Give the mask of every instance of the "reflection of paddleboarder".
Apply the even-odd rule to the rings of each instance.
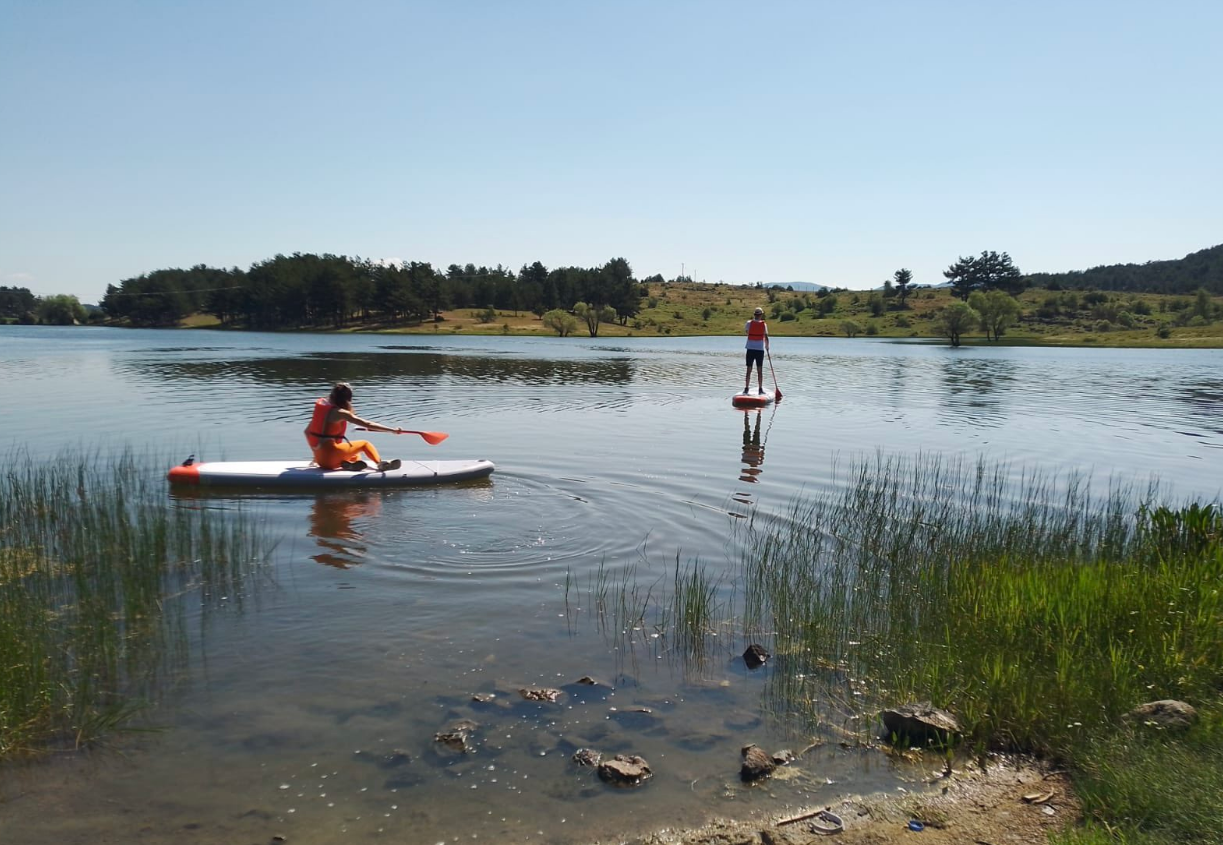
[[[748,418],[751,414],[745,413],[744,418],[742,461],[745,465],[739,480],[755,483],[761,471],[759,468],[764,458],[764,450],[761,437],[761,411],[756,411],[754,428]]]
[[[360,518],[377,515],[381,507],[381,496],[345,493],[337,496],[321,495],[317,497],[311,507],[308,536],[316,538],[323,551],[311,558],[317,562],[343,569],[359,562],[365,547],[359,545],[363,538],[362,532],[354,527],[354,521]]]

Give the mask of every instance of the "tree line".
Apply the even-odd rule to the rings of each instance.
[[[23,324],[71,325],[86,322],[90,317],[90,313],[74,295],[59,294],[42,297],[35,296],[28,288],[0,286],[0,323],[11,321]]]
[[[1151,261],[1141,264],[1120,264],[1094,267],[1086,270],[1061,273],[1039,273],[1027,275],[1026,279],[1031,286],[1052,289],[1085,289],[1172,294],[1193,294],[1200,288],[1217,295],[1223,294],[1223,244],[1189,254],[1182,259]]]
[[[295,253],[255,263],[247,270],[198,266],[155,270],[110,286],[100,304],[107,317],[137,326],[172,326],[194,312],[214,315],[223,325],[239,325],[256,330],[324,326],[341,327],[356,322],[417,323],[440,318],[442,310],[480,308],[530,312],[540,316],[557,309],[573,311],[580,302],[623,324],[639,312],[642,289],[625,258],[613,258],[598,268],[560,267],[549,270],[539,261],[524,266],[516,273],[506,268],[451,264],[443,273],[427,262],[384,263],[344,256]]]

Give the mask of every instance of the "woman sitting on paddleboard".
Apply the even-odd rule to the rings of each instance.
[[[745,332],[747,336],[746,349],[746,363],[747,367],[745,380],[744,395],[749,392],[753,361],[756,366],[759,393],[764,395],[762,367],[765,355],[765,350],[769,348],[769,337],[763,309],[758,307],[754,312],[753,319],[745,323]]]
[[[352,388],[348,383],[336,383],[328,397],[316,400],[311,421],[305,432],[306,438],[313,452],[315,462],[325,470],[343,469],[352,471],[369,469],[367,463],[359,458],[363,454],[381,471],[401,468],[401,460],[382,461],[376,448],[369,442],[364,440],[349,442],[344,435],[349,421],[370,430],[391,433],[403,433],[402,429],[394,428],[360,418],[352,410]]]

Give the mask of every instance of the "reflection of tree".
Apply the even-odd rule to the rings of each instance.
[[[380,493],[367,491],[346,491],[342,493],[327,493],[317,495],[311,507],[310,520],[308,535],[316,538],[323,552],[311,557],[317,562],[342,569],[361,563],[366,547],[361,543],[364,535],[353,523],[358,519],[375,516],[380,512],[382,497]]]
[[[1183,383],[1174,393],[1175,398],[1187,404],[1190,416],[1200,423],[1208,430],[1214,433],[1223,433],[1223,426],[1219,425],[1223,417],[1219,414],[1223,409],[1223,380],[1203,378]],[[1142,399],[1158,393],[1153,391],[1142,395]]]
[[[943,384],[946,396],[942,406],[947,413],[958,421],[982,424],[1000,424],[1004,415],[1001,400],[1006,393],[1011,390],[1016,379],[1016,365],[1011,361],[958,357],[948,357],[943,364]]]
[[[624,359],[601,359],[559,360],[478,354],[464,355],[412,349],[387,351],[316,353],[290,357],[202,360],[168,360],[162,359],[124,360],[119,366],[138,371],[139,377],[168,381],[223,381],[229,384],[236,378],[255,383],[267,383],[279,386],[296,384],[327,385],[337,380],[346,380],[358,385],[406,381],[430,381],[445,376],[449,382],[498,383],[540,385],[585,383],[606,384],[626,384],[633,381],[635,362]]]

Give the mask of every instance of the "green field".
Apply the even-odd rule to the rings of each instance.
[[[898,297],[884,297],[878,292],[839,292],[822,298],[814,293],[714,284],[669,282],[649,285],[639,313],[623,324],[605,322],[598,327],[598,336],[703,336],[740,335],[755,307],[764,307],[772,337],[846,337],[852,321],[856,337],[943,339],[938,313],[956,300],[947,289],[924,288],[910,293],[902,309]],[[963,344],[1014,344],[1129,347],[1223,347],[1223,298],[1212,297],[1213,316],[1209,319],[1192,316],[1194,297],[1157,294],[1131,294],[1031,289],[1017,297],[1021,311],[1018,323],[1006,331],[1000,341],[988,341],[983,331],[975,327],[964,335]],[[482,323],[477,309],[444,312],[442,322],[405,326],[365,325],[348,330],[441,334],[554,335],[535,315],[525,312],[498,311],[494,319]],[[588,336],[586,325],[580,323],[573,336]]]

